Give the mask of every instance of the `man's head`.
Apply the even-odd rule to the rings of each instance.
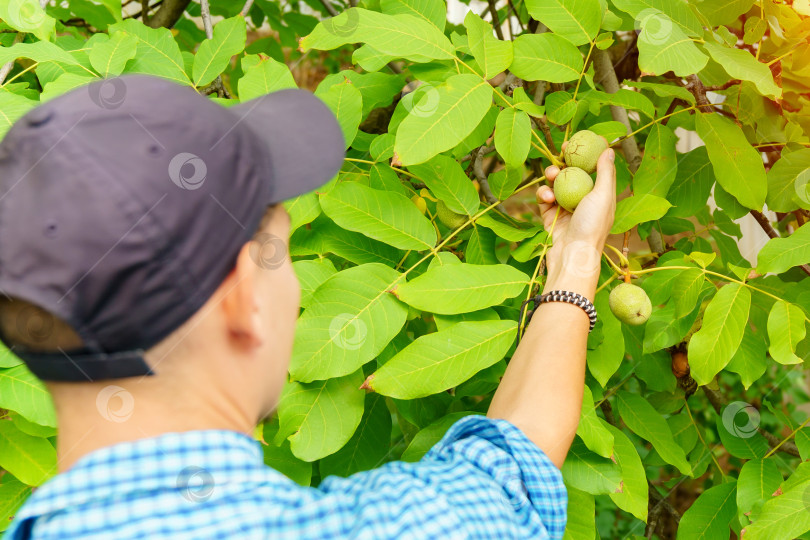
[[[15,227],[0,227],[0,313],[0,331],[8,344],[53,391],[58,408],[85,406],[106,387],[122,388],[153,414],[177,397],[199,408],[203,392],[220,401],[223,426],[253,422],[276,403],[290,354],[299,292],[288,254],[289,219],[280,202],[319,187],[336,174],[342,162],[344,146],[341,130],[328,107],[306,91],[284,90],[226,109],[189,89],[152,77],[135,76],[114,79],[75,90],[36,109],[15,124],[0,146],[0,215]],[[105,85],[111,85],[117,100],[101,100]]]

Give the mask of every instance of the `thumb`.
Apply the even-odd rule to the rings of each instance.
[[[602,195],[611,197],[615,196],[616,184],[616,171],[614,163],[615,157],[615,153],[612,148],[608,148],[601,154],[597,163],[597,175],[594,190]]]

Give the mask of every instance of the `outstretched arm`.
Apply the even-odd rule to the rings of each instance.
[[[495,394],[487,416],[507,420],[519,427],[551,460],[557,467],[561,468],[576,432],[581,412],[589,321],[584,311],[576,306],[560,302],[549,302],[537,308]],[[594,190],[584,198],[572,215],[555,204],[553,192],[547,185],[538,189],[537,197],[546,230],[550,230],[553,224],[553,245],[546,257],[548,276],[543,291],[564,290],[580,293],[593,302],[599,275],[601,252],[613,222],[616,184],[613,150],[609,149],[600,156]],[[545,174],[552,181],[559,171],[556,167],[550,167]]]

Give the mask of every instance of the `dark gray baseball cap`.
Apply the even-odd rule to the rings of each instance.
[[[76,381],[109,379],[153,374],[143,353],[184,323],[208,300],[234,266],[240,248],[252,238],[267,207],[318,188],[335,176],[343,163],[345,148],[342,132],[332,111],[310,92],[296,89],[282,90],[227,108],[189,88],[158,78],[138,75],[109,79],[79,88],[37,107],[15,123],[0,144],[0,293],[29,302],[70,324],[83,340],[84,349],[50,353],[16,347],[13,351],[43,380]]]

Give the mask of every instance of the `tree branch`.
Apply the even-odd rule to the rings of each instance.
[[[162,27],[169,28],[173,27],[182,16],[191,0],[164,0],[160,5],[159,9],[149,17],[148,27],[156,28]]]
[[[499,18],[495,4],[495,0],[488,0],[488,4],[490,13],[492,18],[492,23],[497,36],[499,40],[504,40],[504,38]]]
[[[473,165],[473,169],[474,173],[487,202],[491,204],[497,203],[499,199],[493,194],[487,180],[487,176],[483,169],[483,158],[489,148],[485,146],[481,146],[475,154]],[[498,204],[496,208],[500,211],[505,214],[506,211],[502,204]]]
[[[0,84],[3,84],[6,78],[13,68],[15,61],[11,60],[0,68]],[[24,34],[20,31],[15,37],[12,45],[17,44],[22,42],[24,38]]]

